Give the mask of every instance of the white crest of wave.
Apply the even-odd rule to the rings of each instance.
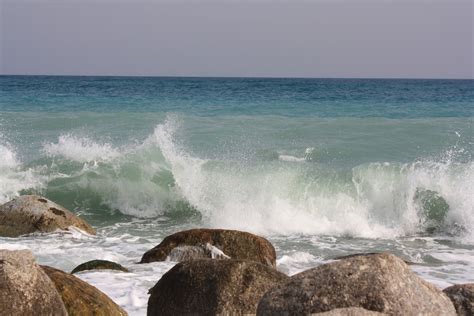
[[[472,233],[474,222],[472,192],[473,166],[464,164],[456,167],[455,163],[426,161],[404,164],[370,163],[356,167],[352,170],[351,180],[338,181],[334,179],[324,180],[325,174],[308,174],[306,168],[283,168],[273,165],[265,166],[243,165],[226,161],[223,166],[217,167],[210,161],[192,156],[178,145],[175,134],[180,124],[170,116],[165,123],[157,126],[154,133],[155,139],[171,169],[178,188],[184,198],[201,212],[207,224],[216,227],[240,229],[263,234],[298,234],[345,235],[372,238],[391,238],[419,232],[420,217],[414,197],[418,188],[436,191],[446,200],[450,208],[447,220],[453,223],[462,223]]]
[[[60,156],[72,161],[81,162],[104,161],[114,159],[120,155],[120,151],[108,143],[99,143],[87,137],[80,137],[69,134],[59,136],[57,143],[51,143],[43,145],[43,151],[49,156]]]

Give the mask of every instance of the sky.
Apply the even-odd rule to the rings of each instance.
[[[473,78],[473,55],[474,45],[473,30],[474,0],[293,0],[289,1],[229,0],[134,0],[0,0],[0,74],[108,75],[167,76],[283,77],[394,78]]]

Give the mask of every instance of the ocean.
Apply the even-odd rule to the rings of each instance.
[[[102,290],[132,315],[145,315],[148,297],[147,292],[174,263],[168,262],[137,264],[144,252],[158,244],[165,236],[184,229],[199,227],[239,229],[261,235],[270,240],[277,250],[277,269],[290,275],[349,254],[388,251],[414,263],[412,267],[417,274],[441,288],[457,283],[474,282],[474,80],[280,79],[242,78],[79,77],[38,76],[0,76],[0,204],[22,194],[39,194],[59,203],[82,217],[98,230],[97,236],[89,236],[76,232],[9,238],[0,237],[0,249],[30,249],[41,263],[67,271],[88,260],[103,259],[116,261],[133,272],[83,272],[78,276]]]

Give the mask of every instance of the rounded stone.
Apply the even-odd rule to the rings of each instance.
[[[43,197],[32,195],[23,195],[12,200],[0,206],[0,236],[9,237],[16,237],[27,234],[38,232],[46,233],[47,232],[53,232],[57,230],[70,230],[70,227],[74,227],[83,231],[89,234],[95,234],[95,230],[86,222],[75,215],[63,207]]]

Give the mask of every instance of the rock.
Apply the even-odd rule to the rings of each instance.
[[[233,259],[250,260],[274,267],[276,267],[276,256],[275,249],[269,241],[261,237],[245,232],[232,230],[212,229],[193,229],[186,231],[179,232],[165,238],[159,245],[148,251],[143,256],[140,263],[146,263],[167,260],[171,253],[176,247],[189,246],[193,246],[204,249],[188,251],[183,257],[187,260],[192,259],[200,259],[204,257],[212,258],[211,252],[205,250],[208,244],[216,248],[223,253],[223,255],[228,256]],[[191,255],[194,251],[195,255]]]
[[[349,308],[340,308],[331,310],[331,311],[313,314],[310,315],[327,316],[375,316],[388,315],[386,314],[367,310],[362,308],[356,307],[353,307]]]
[[[229,314],[234,315],[255,313],[258,302],[263,294],[275,285],[288,281],[289,277],[266,265],[250,261],[236,260],[222,260],[202,259],[198,260],[186,261],[179,263],[166,273],[150,291],[150,297],[148,303],[148,315],[182,315],[186,314],[203,315]]]
[[[114,262],[109,261],[105,260],[92,260],[81,264],[72,270],[71,274],[77,273],[81,271],[90,270],[103,270],[101,269],[116,270],[125,272],[129,272],[129,270],[121,265]]]
[[[41,266],[42,268],[53,282],[57,290],[60,294],[66,308],[70,316],[79,315],[102,315],[106,316],[111,315],[128,315],[122,308],[112,301],[109,297],[93,286],[70,274],[54,268],[46,266]]]
[[[465,316],[474,315],[474,283],[469,283],[471,284],[466,284],[454,285],[447,288],[442,291],[446,293],[451,300],[456,310],[458,315]]]
[[[416,276],[402,260],[393,255],[383,253],[364,256],[357,256],[323,265],[303,272],[293,276],[290,281],[285,284],[277,286],[266,293],[262,298],[258,306],[257,315],[298,315],[323,312],[339,308],[358,307],[373,311],[396,315],[455,315],[454,307],[447,296],[434,286]]]
[[[17,237],[21,235],[37,232],[52,232],[56,230],[69,230],[70,225],[90,234],[95,234],[95,230],[83,220],[79,218],[69,211],[61,206],[51,201],[39,196],[31,195],[23,195],[12,200],[0,206],[0,236],[9,237]]]
[[[31,252],[27,250],[16,251],[0,250],[0,315],[68,315],[60,296],[53,283],[37,264]]]
[[[359,256],[363,256],[379,254],[380,253],[374,252],[370,252],[372,253],[358,253],[341,256],[339,256],[332,259],[335,260],[339,260],[351,258]],[[401,259],[408,265],[415,265],[416,263],[407,260]]]

